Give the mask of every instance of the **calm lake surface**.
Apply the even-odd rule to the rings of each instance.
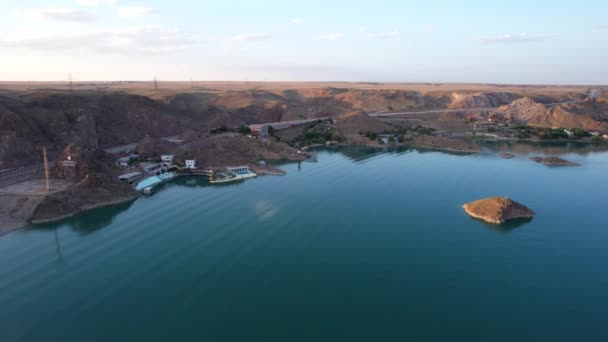
[[[318,163],[285,164],[285,177],[263,177],[228,186],[208,186],[206,179],[181,179],[161,187],[157,193],[130,204],[96,210],[56,224],[32,227],[0,237],[0,341],[189,341],[384,341],[413,340],[436,341],[608,341],[608,294],[607,153],[546,146],[543,150],[582,164],[575,168],[551,168],[529,161],[531,146],[490,145],[483,155],[467,156],[409,150],[379,152],[361,147],[319,151]],[[461,207],[466,202],[495,195],[508,196],[528,206],[538,214],[533,221],[500,229],[468,218]],[[496,154],[499,149],[513,150],[518,156],[507,161]]]

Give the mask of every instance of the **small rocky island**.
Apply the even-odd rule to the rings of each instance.
[[[581,165],[558,157],[533,157],[529,159],[547,166],[579,166]]]
[[[531,219],[535,214],[533,211],[521,204],[505,197],[495,197],[493,198],[488,198],[472,202],[464,205],[463,207],[467,214],[477,219],[479,219],[492,224],[503,224],[509,220],[522,219]]]

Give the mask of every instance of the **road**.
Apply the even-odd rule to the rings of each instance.
[[[42,175],[44,170],[44,165],[42,163],[18,168],[5,170],[0,174],[0,188],[28,180],[35,176]],[[53,167],[53,163],[49,163],[49,167]]]

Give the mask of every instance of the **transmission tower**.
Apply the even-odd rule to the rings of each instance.
[[[158,89],[158,85],[157,78],[155,75],[154,82],[154,87],[156,91]]]

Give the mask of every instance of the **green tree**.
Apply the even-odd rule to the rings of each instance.
[[[245,125],[241,125],[238,130],[239,133],[245,135],[250,134],[251,132],[251,128]]]

